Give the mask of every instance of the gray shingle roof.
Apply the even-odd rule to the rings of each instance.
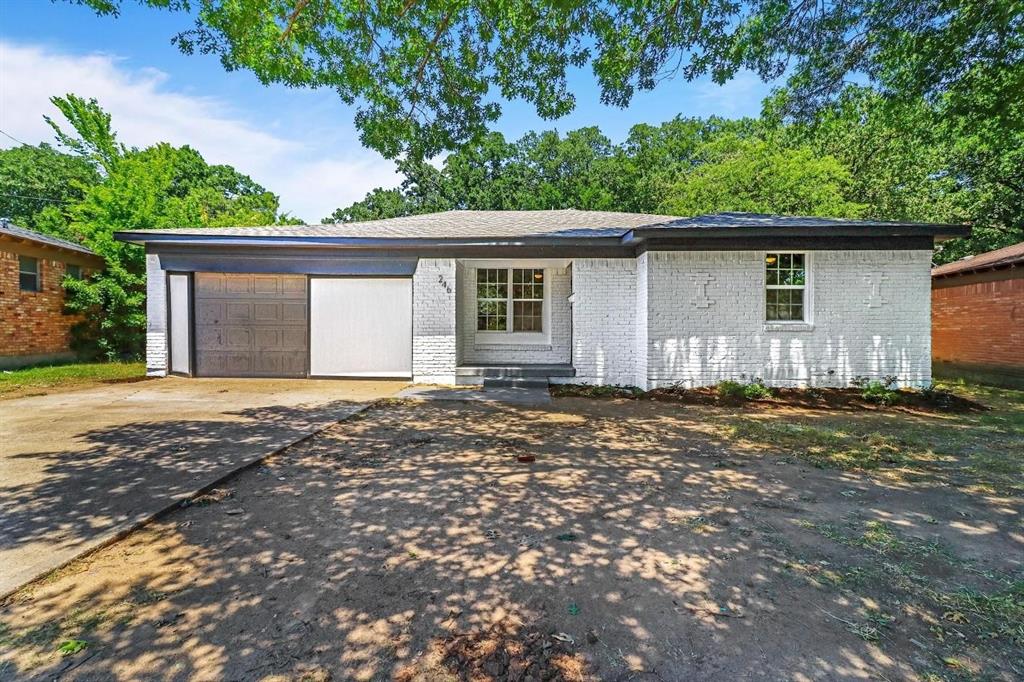
[[[687,218],[678,218],[655,225],[644,226],[650,228],[681,229],[745,228],[819,228],[856,226],[865,227],[896,227],[921,226],[917,223],[804,216],[783,216],[767,214],[738,212],[724,212]]]
[[[675,220],[674,216],[566,209],[526,211],[486,211],[460,210],[361,222],[320,225],[225,228],[190,228],[131,231],[131,234],[174,234],[204,236],[245,237],[316,237],[398,239],[436,239],[481,237],[488,238],[518,238],[535,236],[554,237],[619,237],[635,228]]]
[[[6,234],[19,239],[24,239],[51,246],[94,256],[96,255],[93,251],[76,243],[24,228],[18,227],[6,221],[0,221],[0,234]]]

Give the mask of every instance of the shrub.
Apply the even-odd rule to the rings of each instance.
[[[900,399],[899,393],[891,388],[894,382],[876,381],[869,381],[862,389],[861,394],[863,399],[869,402],[885,406],[892,405],[898,403]]]
[[[763,400],[771,398],[773,394],[772,390],[768,387],[759,379],[755,379],[755,381],[742,387],[744,396],[747,400]]]
[[[716,387],[717,395],[721,398],[731,400],[741,400],[746,398],[744,385],[738,382],[730,380],[719,381]]]

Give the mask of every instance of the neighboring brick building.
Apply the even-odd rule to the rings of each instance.
[[[936,372],[945,375],[971,375],[1008,385],[1024,385],[1024,242],[938,267],[932,270],[932,353]]]
[[[82,246],[0,221],[0,368],[8,368],[43,362],[71,359],[75,356],[70,349],[70,329],[81,318],[64,313],[65,293],[62,284],[65,275],[85,276],[103,266],[102,258]]]

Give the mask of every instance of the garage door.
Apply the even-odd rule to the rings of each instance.
[[[412,360],[412,286],[409,278],[315,278],[310,279],[311,330],[310,375],[320,376],[410,377]]]
[[[196,375],[201,376],[246,377],[301,377],[306,375],[306,362],[308,355],[307,330],[307,277],[291,275],[204,273],[196,273],[194,282],[195,312]]]

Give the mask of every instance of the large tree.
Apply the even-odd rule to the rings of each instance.
[[[60,144],[92,167],[100,180],[84,189],[81,199],[67,208],[69,220],[65,236],[78,241],[105,258],[105,269],[86,280],[68,280],[70,310],[87,313],[86,321],[75,330],[80,347],[89,348],[109,358],[140,355],[144,347],[145,311],[145,254],[140,247],[115,240],[114,233],[119,230],[272,224],[286,217],[278,216],[278,198],[247,176],[228,166],[207,164],[198,152],[188,147],[177,148],[162,142],[143,149],[129,148],[118,141],[109,116],[96,101],[70,95],[50,99],[67,123],[48,119]]]
[[[566,80],[569,70],[589,65],[599,84],[603,103],[626,106],[637,90],[650,90],[677,74],[689,79],[709,75],[720,84],[748,68],[766,80],[787,76],[791,92],[786,113],[806,117],[839,94],[852,76],[866,78],[889,98],[945,100],[951,115],[1021,129],[1020,91],[1024,91],[1024,4],[1018,0],[855,0],[828,3],[817,0],[600,0],[437,0],[423,3],[410,0],[193,0],[135,0],[157,8],[195,12],[195,27],[174,37],[182,51],[217,54],[227,69],[249,68],[262,82],[335,89],[346,102],[360,104],[356,120],[365,144],[393,158],[403,152],[428,156],[478,137],[500,114],[500,99],[529,101],[543,118],[556,118],[572,111],[577,101]],[[117,14],[124,0],[75,0],[106,14]]]
[[[87,160],[75,155],[63,153],[44,143],[37,146],[24,145],[0,151],[0,217],[9,219],[17,225],[50,233],[56,236],[63,236],[68,218],[68,207],[81,200],[88,188],[99,182],[100,176],[95,167]]]

